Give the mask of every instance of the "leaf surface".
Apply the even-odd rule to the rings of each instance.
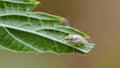
[[[66,37],[70,34],[74,34],[79,35],[86,39],[90,37],[89,36],[82,32],[78,30],[71,27],[63,26],[61,24],[64,19],[64,18],[46,13],[42,12],[32,12],[32,9],[40,2],[38,2],[34,0],[0,0],[0,48],[8,49],[9,50],[14,51],[33,52],[37,52],[41,53],[50,52],[60,54],[69,53],[86,54],[94,47],[94,45],[93,43],[89,43],[85,44],[86,43],[80,44],[84,46],[80,47],[76,46],[76,44],[68,42],[65,38]]]

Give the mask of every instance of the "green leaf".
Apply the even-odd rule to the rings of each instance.
[[[86,35],[86,34],[78,30],[71,27],[63,26],[61,24],[64,19],[64,18],[46,13],[42,12],[32,12],[32,9],[40,2],[38,2],[34,0],[0,0],[0,48],[2,48],[7,49],[12,51],[16,51],[21,52],[19,51],[28,52],[37,52],[41,53],[50,52],[58,54],[71,53],[83,54],[87,54],[94,46],[94,44],[92,43],[85,43],[81,44],[82,46],[83,47],[77,46],[77,45],[66,40],[64,39],[70,34],[74,34],[82,36],[85,40],[86,39],[90,37]]]

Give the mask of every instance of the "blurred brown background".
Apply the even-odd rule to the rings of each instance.
[[[120,68],[120,37],[119,39],[120,31],[120,0],[40,0],[42,4],[36,7],[35,11],[44,11],[53,14],[61,16],[66,18],[70,20],[70,24],[74,27],[88,34],[93,39],[91,40],[97,44],[93,50],[86,56],[72,55],[60,55],[60,56],[53,54],[40,54],[34,53],[36,54],[28,53],[15,53],[9,52],[5,50],[0,50],[0,68]]]

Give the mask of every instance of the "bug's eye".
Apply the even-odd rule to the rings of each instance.
[[[69,36],[70,41],[71,40],[74,40],[74,37],[73,36]]]

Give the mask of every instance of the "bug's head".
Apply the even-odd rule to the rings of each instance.
[[[65,40],[70,40],[70,41],[74,40],[74,36],[70,34],[69,36],[65,37]]]

